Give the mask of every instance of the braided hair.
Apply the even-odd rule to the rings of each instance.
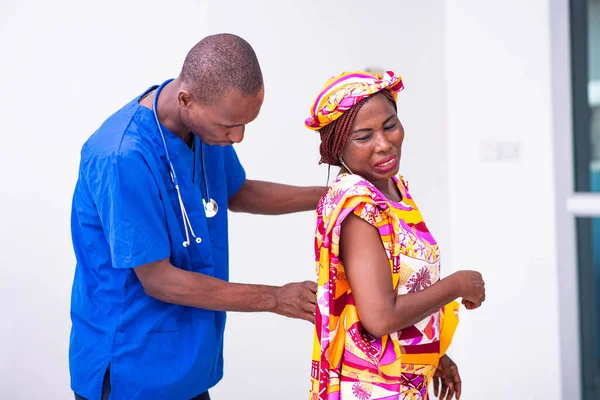
[[[337,119],[319,130],[321,141],[320,149],[321,159],[320,163],[325,163],[331,166],[341,166],[339,159],[341,153],[345,147],[355,118],[362,106],[375,95],[373,95],[359,101]],[[392,93],[388,90],[383,90],[377,93],[383,94],[386,98],[392,102],[395,110],[397,110],[396,102]]]

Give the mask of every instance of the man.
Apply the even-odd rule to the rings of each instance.
[[[243,140],[245,126],[258,116],[263,100],[263,78],[257,58],[251,46],[241,38],[227,33],[206,37],[191,49],[177,78],[156,88],[152,87],[108,118],[82,147],[79,177],[74,193],[72,213],[72,239],[77,260],[71,304],[72,327],[70,347],[71,386],[77,399],[124,399],[209,399],[208,390],[219,382],[223,373],[223,337],[226,311],[255,312],[273,312],[284,316],[314,321],[316,283],[312,282],[291,283],[281,287],[228,283],[227,210],[260,214],[279,214],[314,210],[326,187],[299,187],[248,180],[232,146]]]

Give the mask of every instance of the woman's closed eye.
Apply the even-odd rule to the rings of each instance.
[[[384,127],[384,131],[385,130],[387,131],[392,129],[397,126],[397,123],[391,123],[393,124],[389,124]]]
[[[370,133],[356,138],[355,139],[355,140],[363,142],[371,138],[372,136],[372,134]]]

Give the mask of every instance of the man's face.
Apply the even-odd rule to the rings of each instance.
[[[223,146],[241,142],[244,137],[245,125],[253,121],[259,114],[264,98],[264,87],[254,96],[244,96],[232,89],[225,92],[219,101],[213,105],[202,105],[188,92],[180,93],[180,107],[182,120],[188,129],[208,145],[219,145]]]

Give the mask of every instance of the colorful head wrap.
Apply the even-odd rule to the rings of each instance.
[[[383,77],[379,75],[373,75],[366,72],[358,71],[353,72],[345,72],[338,76],[330,78],[323,89],[319,94],[313,104],[310,110],[311,116],[305,120],[305,126],[310,129],[317,131],[339,118],[341,115],[363,99],[385,89],[389,90],[396,101],[398,92],[404,89],[402,78],[391,71],[386,71]]]

